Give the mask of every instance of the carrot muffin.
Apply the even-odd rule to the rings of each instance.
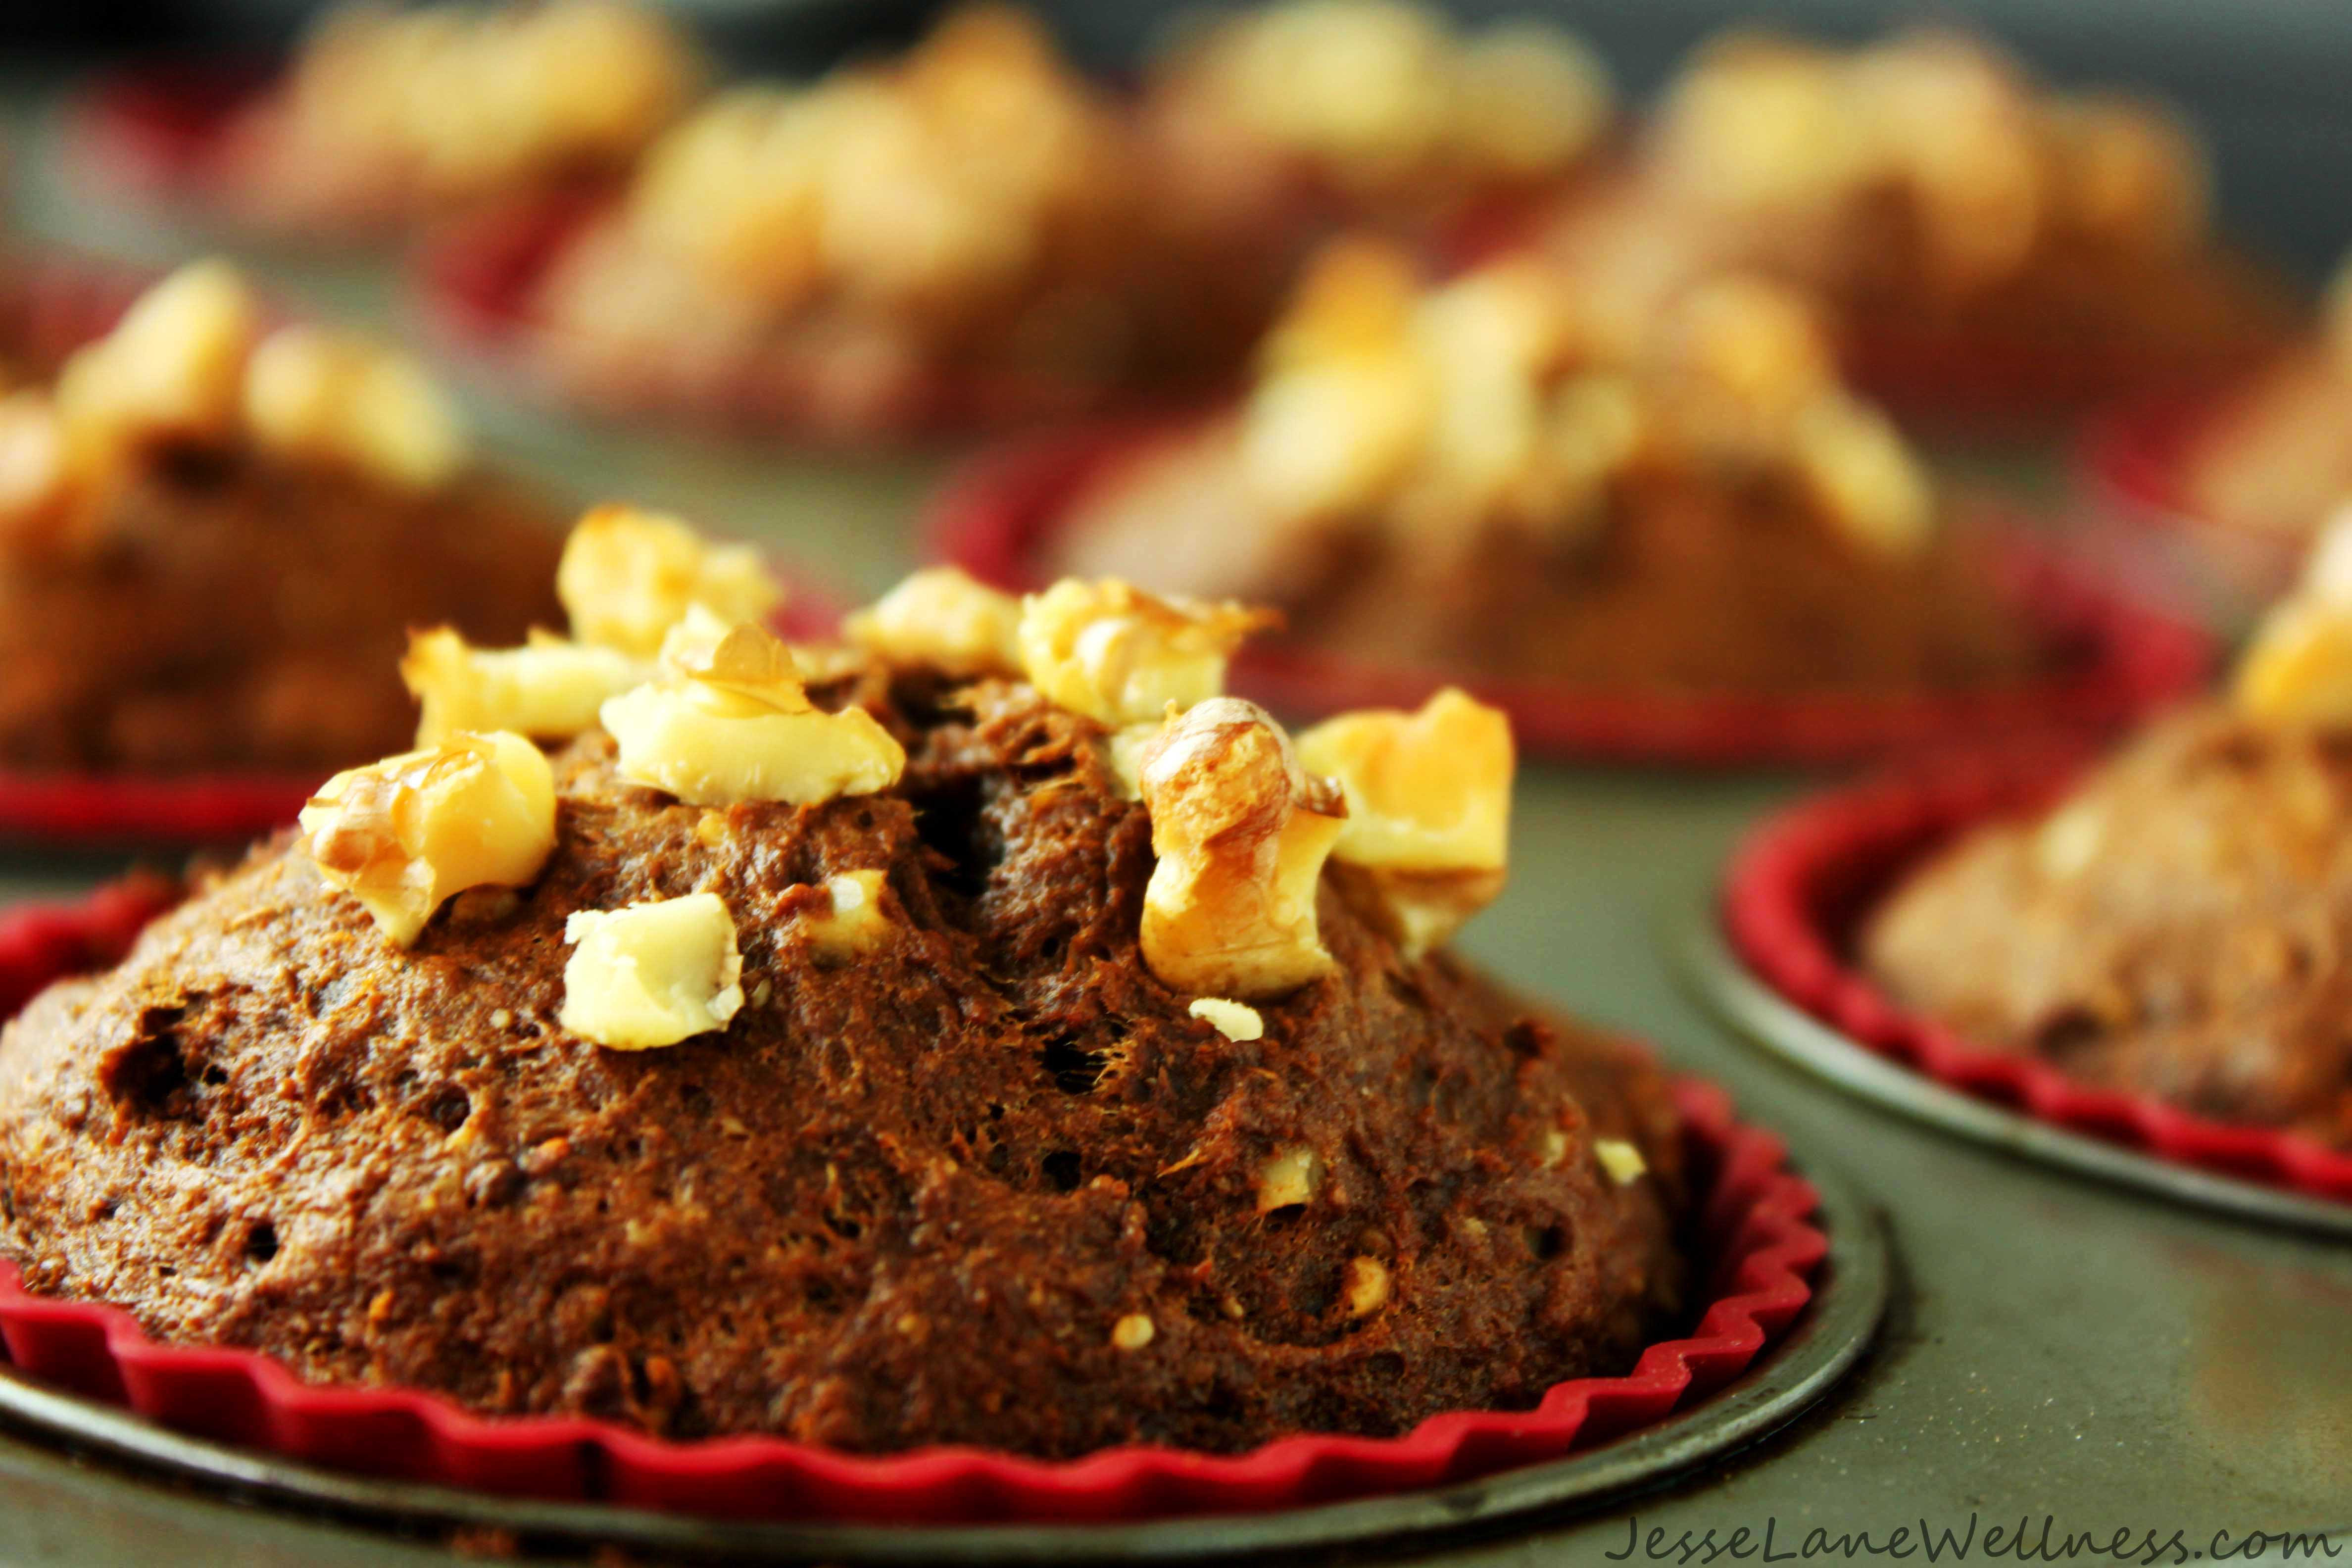
[[[2303,587],[2273,609],[2244,658],[2229,697],[2158,722],[2042,815],[1971,832],[1909,876],[1868,921],[1859,942],[1866,967],[1897,1003],[1937,1017],[1973,1041],[2041,1057],[2085,1082],[2154,1095],[2202,1116],[2295,1131],[2336,1148],[2352,1150],[2352,1037],[2343,1026],[2352,990],[2345,958],[2352,921],[2352,528],[2338,527],[2315,557]]]
[[[1648,132],[1633,200],[1613,210],[1586,209],[1570,223],[1634,223],[1691,255],[1696,267],[1755,266],[1821,294],[1832,310],[1848,359],[1864,374],[1901,375],[1906,354],[1948,372],[1972,358],[2031,355],[2045,383],[2079,399],[2203,374],[2263,351],[2292,321],[2286,292],[2228,250],[2211,232],[2204,150],[2166,109],[2114,93],[2051,93],[1989,43],[1958,33],[1927,29],[1860,48],[1835,48],[1769,33],[1738,32],[1710,42],[1669,89]]]
[[[851,623],[851,646],[787,648],[753,620],[769,596],[742,560],[701,552],[678,524],[609,509],[583,524],[562,565],[575,639],[482,651],[446,631],[423,635],[404,668],[425,705],[419,749],[330,780],[289,837],[205,884],[110,973],[51,988],[0,1036],[0,1236],[36,1290],[122,1304],[166,1340],[258,1348],[316,1380],[422,1385],[488,1413],[585,1412],[674,1436],[764,1432],[866,1452],[956,1441],[1054,1458],[1136,1440],[1232,1451],[1293,1430],[1391,1435],[1451,1407],[1526,1407],[1560,1379],[1624,1372],[1685,1301],[1685,1180],[1665,1086],[1636,1050],[1509,997],[1443,945],[1502,884],[1512,744],[1501,717],[1451,691],[1417,712],[1354,712],[1296,737],[1217,686],[1249,614],[1073,580],[1019,602],[946,571],[921,574]]]
[[[514,637],[557,615],[545,585],[562,542],[552,517],[472,467],[464,428],[446,398],[410,360],[374,343],[316,325],[270,325],[240,279],[220,262],[199,262],[140,299],[109,336],[75,353],[47,384],[20,383],[0,396],[0,765],[39,769],[331,770],[401,742],[415,711],[389,668],[410,626],[448,620],[485,637]]]
[[[1034,414],[1229,366],[1260,318],[1272,285],[1265,261],[1215,251],[1159,201],[1142,139],[1128,106],[1074,70],[1036,20],[1011,8],[981,5],[956,12],[904,58],[845,66],[811,86],[748,86],[722,93],[656,143],[620,204],[564,245],[536,291],[537,343],[559,382],[602,403],[644,402],[650,387],[689,401],[720,395],[755,408],[778,407],[814,426],[866,433],[923,419],[959,400],[972,419]]]
[[[1239,408],[1116,466],[1081,495],[1055,544],[1057,570],[1129,575],[1171,593],[1250,597],[1283,610],[1290,643],[1384,666],[1626,691],[1785,693],[1976,686],[2025,677],[2055,658],[1996,589],[1976,547],[1947,526],[1935,486],[1883,414],[1840,386],[1824,338],[1798,298],[1753,276],[1717,276],[1636,313],[1606,309],[1530,258],[1508,258],[1431,287],[1386,243],[1349,238],[1326,250],[1262,350],[1256,378]]]
[[[1284,226],[1309,209],[1420,227],[1484,202],[1517,200],[1556,190],[1597,162],[1615,119],[1616,100],[1607,68],[1581,39],[1541,20],[1515,19],[1462,32],[1443,13],[1406,0],[1284,0],[1259,9],[1193,21],[1152,64],[1145,91],[1146,122],[1181,187],[1198,205],[1225,209],[1232,227]]]
[[[697,94],[705,72],[695,47],[656,10],[620,0],[538,0],[487,5],[441,4],[402,9],[378,4],[342,5],[325,15],[278,79],[221,131],[207,198],[221,202],[228,216],[276,231],[334,237],[404,226],[488,201],[618,176]]]

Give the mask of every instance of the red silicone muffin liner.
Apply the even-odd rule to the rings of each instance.
[[[684,363],[632,363],[609,375],[565,367],[555,350],[563,330],[546,321],[537,308],[540,290],[572,243],[611,209],[614,197],[606,192],[536,196],[486,208],[442,226],[415,253],[412,291],[420,318],[452,356],[482,368],[538,399],[613,417],[704,425],[746,436],[776,434],[856,443],[883,443],[1003,427],[1081,414],[1111,399],[1133,403],[1132,390],[1016,374],[933,372],[912,378],[877,399],[842,396],[821,357],[795,365],[770,359],[755,368],[719,375]]]
[[[2086,1086],[2035,1057],[1992,1050],[1894,1004],[1853,964],[1853,940],[1870,907],[1928,854],[1977,825],[2052,805],[2087,765],[2084,749],[2048,746],[1978,753],[1806,800],[1764,822],[1738,850],[1726,877],[1721,916],[1733,946],[1759,977],[1790,1002],[1865,1047],[1951,1087],[2074,1131],[2161,1158],[2352,1203],[2352,1153],[2336,1152],[2305,1136],[2200,1118],[2145,1094]]]
[[[1711,766],[1843,761],[1932,742],[2047,729],[2116,728],[2196,686],[2212,654],[2209,637],[2196,626],[2119,594],[2021,538],[2005,543],[2000,562],[2020,603],[2054,635],[2085,647],[2083,667],[2021,684],[1973,691],[1925,691],[1906,695],[1683,695],[1582,688],[1556,682],[1470,679],[1398,666],[1379,666],[1294,647],[1245,648],[1232,669],[1234,689],[1283,711],[1308,715],[1366,706],[1414,706],[1440,686],[1457,682],[1509,715],[1520,746],[1534,753],[1610,761],[1663,761]],[[1096,424],[1015,444],[975,459],[953,476],[930,504],[926,552],[1007,589],[1034,589],[1048,574],[1040,559],[1072,503],[1093,481],[1181,426],[1135,420]]]
[[[121,1309],[29,1295],[13,1265],[0,1261],[0,1343],[22,1373],[89,1398],[123,1405],[180,1431],[338,1468],[522,1497],[597,1500],[719,1516],[889,1522],[1087,1521],[1280,1509],[1450,1484],[1595,1445],[1656,1420],[1738,1375],[1812,1299],[1810,1278],[1827,1253],[1827,1238],[1810,1220],[1818,1201],[1811,1184],[1789,1170],[1780,1139],[1735,1121],[1727,1096],[1709,1084],[1681,1079],[1674,1086],[1700,1184],[1696,1225],[1713,1268],[1706,1307],[1688,1337],[1651,1344],[1630,1374],[1558,1384],[1531,1411],[1444,1413],[1395,1439],[1297,1435],[1230,1458],[1139,1445],[1058,1463],[961,1447],[864,1458],[760,1436],[673,1443],[583,1417],[482,1418],[419,1389],[311,1385],[257,1352],[156,1343]],[[0,1003],[12,1014],[47,982],[120,957],[142,921],[170,903],[170,889],[152,879],[115,886],[81,905],[23,908],[0,920]]]
[[[277,82],[281,68],[273,59],[177,59],[129,66],[102,74],[86,84],[68,103],[60,133],[65,165],[76,180],[116,190],[141,202],[173,208],[200,209],[233,198],[236,174],[231,132]]]

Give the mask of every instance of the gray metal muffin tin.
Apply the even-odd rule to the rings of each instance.
[[[2071,1172],[1854,1099],[1726,1030],[1679,981],[1658,922],[1701,907],[1740,827],[1809,784],[1793,776],[1703,776],[1527,765],[1518,795],[1511,888],[1465,934],[1469,953],[1522,988],[1650,1040],[1675,1066],[1725,1084],[1746,1119],[1776,1128],[1828,1177],[1840,1244],[1866,1249],[1880,1215],[1892,1243],[1885,1326],[1851,1372],[1793,1419],[1808,1379],[1830,1380],[1844,1351],[1809,1361],[1865,1317],[1867,1261],[1837,1260],[1837,1289],[1801,1337],[1693,1417],[1567,1462],[1438,1496],[1360,1505],[1380,1516],[1152,1525],[1097,1541],[898,1539],[900,1559],[1108,1552],[1175,1558],[1237,1549],[1380,1536],[1394,1557],[1470,1565],[1676,1562],[1679,1540],[1748,1528],[1747,1563],[1769,1521],[1779,1553],[1800,1552],[1806,1535],[1988,1526],[2182,1536],[2186,1552],[2207,1552],[2214,1531],[2347,1531],[2352,1514],[2352,1252],[2342,1241]],[[408,1564],[452,1561],[452,1548],[510,1545],[462,1521],[470,1506],[404,1496],[331,1496],[289,1472],[221,1479],[222,1453],[156,1448],[163,1437],[112,1423],[64,1445],[52,1434],[68,1413],[16,1386],[0,1387],[0,1564]],[[907,566],[908,517],[939,471],[937,459],[812,458],[582,426],[478,398],[484,445],[581,498],[623,496],[657,502],[827,566],[851,592],[877,593]],[[54,84],[18,79],[13,96],[22,228],[158,262],[180,254],[168,234],[71,205],[47,180],[33,115]],[[277,257],[256,265],[296,296],[361,319],[401,320],[383,268]],[[692,1559],[749,1548],[761,1557],[844,1559],[877,1544],[803,1532],[749,1542],[647,1522],[631,1561]],[[86,887],[120,868],[121,857],[64,855],[0,847],[0,902]],[[577,1521],[536,1518],[521,1546],[584,1561]],[[1733,1416],[1752,1423],[1729,1453],[1699,1431]]]

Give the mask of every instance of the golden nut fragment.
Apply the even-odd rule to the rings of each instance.
[[[1333,962],[1319,940],[1316,904],[1322,866],[1346,825],[1344,799],[1335,786],[1305,774],[1280,727],[1261,709],[1242,700],[1215,697],[1172,719],[1142,751],[1139,786],[1151,823],[1156,866],[1146,889],[1140,931],[1142,956],[1154,975],[1181,992],[1251,1001],[1277,997],[1330,971]]]
[[[1936,497],[1931,479],[1891,419],[1875,407],[1834,392],[1815,401],[1797,416],[1792,459],[1799,479],[1826,518],[1844,537],[1867,551],[1893,558],[1915,556],[1930,542],[1936,528]]]
[[[1320,1189],[1326,1169],[1319,1154],[1308,1145],[1292,1145],[1277,1151],[1260,1166],[1256,1192],[1256,1209],[1261,1215],[1310,1202]]]
[[[824,884],[831,900],[828,912],[803,916],[800,923],[818,951],[833,958],[854,958],[874,950],[887,936],[892,925],[879,903],[887,875],[881,869],[865,869],[829,876]]]
[[[100,447],[152,439],[220,442],[234,437],[241,413],[247,361],[260,331],[260,309],[240,275],[225,261],[205,260],[188,264],[147,291],[129,310],[108,336],[73,354],[58,375],[56,393],[58,412],[78,445]]]
[[[610,1048],[635,1050],[665,1047],[727,1026],[744,1003],[736,926],[724,900],[716,893],[701,892],[668,900],[640,902],[613,911],[576,910],[565,921],[565,941],[575,945],[564,970],[564,996],[557,1022],[576,1035]]]
[[[1648,1170],[1646,1162],[1637,1146],[1628,1141],[1611,1139],[1597,1139],[1593,1146],[1596,1159],[1613,1183],[1619,1185],[1627,1185],[1641,1178]]]
[[[600,721],[618,745],[617,770],[624,778],[667,792],[685,803],[708,806],[771,800],[803,805],[887,789],[905,768],[905,751],[869,712],[854,707],[832,713],[815,708],[808,699],[789,648],[763,628],[746,621],[714,636],[708,614],[681,626],[665,653],[662,675],[603,703]]]
[[[646,681],[656,674],[653,663],[613,648],[586,646],[535,631],[521,648],[476,649],[453,629],[443,627],[410,635],[408,650],[399,665],[403,679],[423,708],[416,740],[420,746],[435,745],[458,731],[508,730],[542,741],[568,739],[597,726],[602,703]]]
[[[579,641],[650,657],[661,648],[665,637],[698,605],[726,624],[762,619],[784,596],[751,545],[712,545],[676,519],[618,505],[595,508],[583,517],[568,540],[558,568],[557,590]]]
[[[1092,583],[1067,578],[1024,600],[1017,635],[1023,669],[1033,685],[1048,700],[1114,728],[1160,719],[1171,703],[1185,709],[1222,692],[1227,663],[1248,634],[1272,622],[1271,615],[1230,603],[1213,605],[1160,599],[1115,579]]]
[[[468,437],[455,405],[420,364],[404,353],[354,333],[321,327],[294,324],[271,332],[254,351],[244,384],[243,414],[248,430],[262,447],[292,458],[346,466],[391,485],[421,490],[440,487],[457,476],[469,459]]]
[[[326,879],[357,898],[394,944],[409,946],[444,901],[467,889],[487,885],[518,887],[534,881],[555,845],[555,797],[551,768],[537,746],[520,734],[501,732],[455,735],[441,744],[339,773],[327,782],[299,815],[305,845]]]
[[[1387,1304],[1391,1293],[1392,1279],[1388,1266],[1378,1258],[1367,1255],[1352,1258],[1346,1268],[1343,1285],[1343,1297],[1349,1317],[1365,1317],[1376,1312]]]
[[[2278,724],[2333,728],[2352,724],[2352,507],[2337,513],[2310,551],[2300,586],[2268,610],[2241,658],[2232,686],[2232,699],[2239,710],[2258,721]]]
[[[1023,608],[1019,599],[982,584],[960,569],[943,565],[915,572],[872,605],[847,617],[843,629],[846,640],[894,664],[931,667],[957,679],[1020,674],[1022,665],[1019,634]]]
[[[1414,957],[1444,942],[1460,924],[1500,892],[1507,867],[1509,811],[1516,757],[1508,721],[1504,715],[1448,687],[1414,712],[1380,710],[1341,714],[1298,737],[1298,763],[1310,773],[1336,778],[1346,797],[1348,816],[1331,854],[1370,873],[1407,955]]]
[[[0,531],[14,541],[36,538],[47,523],[63,524],[75,490],[65,432],[52,400],[43,392],[24,389],[0,397]]]
[[[1244,1004],[1216,997],[1197,997],[1189,1004],[1187,1010],[1189,1016],[1207,1022],[1227,1039],[1237,1042],[1248,1042],[1262,1038],[1265,1034],[1264,1019],[1257,1010]]]

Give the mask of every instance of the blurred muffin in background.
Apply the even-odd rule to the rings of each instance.
[[[2211,228],[2206,155],[2193,133],[2163,107],[2116,94],[2049,92],[1991,44],[1959,33],[1925,29],[1858,48],[1831,47],[1768,33],[1737,32],[1709,43],[1667,89],[1645,137],[1633,191],[1611,211],[1572,210],[1568,225],[1637,221],[1696,269],[1745,265],[1819,291],[1831,309],[1848,365],[1865,386],[1930,411],[1960,402],[2040,411],[2210,373],[2263,352],[2293,321],[2291,296],[2223,246]]]
[[[1288,642],[1391,668],[1635,693],[1792,693],[1973,687],[2026,678],[2058,656],[1999,592],[1974,543],[1948,525],[1946,500],[1885,415],[1840,384],[1829,342],[1799,294],[1753,275],[1725,274],[1634,306],[1580,289],[1532,257],[1505,258],[1432,286],[1391,243],[1349,237],[1324,251],[1261,352],[1255,378],[1239,406],[1114,464],[1073,503],[1051,569],[1130,576],[1163,592],[1266,602],[1286,613]]]
[[[0,405],[0,765],[38,770],[320,771],[397,747],[414,729],[414,709],[390,668],[411,626],[448,620],[480,637],[511,638],[561,613],[546,588],[562,542],[551,515],[476,469],[457,413],[419,367],[394,351],[329,327],[271,324],[244,282],[224,263],[193,263],[141,297],[109,335],[80,349],[46,383],[37,358],[12,364]]]
[[[707,71],[693,42],[656,7],[620,0],[540,0],[528,4],[342,5],[326,12],[286,65],[257,83],[177,67],[100,85],[87,121],[100,148],[132,155],[87,158],[95,177],[120,181],[126,170],[144,169],[163,201],[204,205],[206,216],[281,235],[326,239],[367,238],[507,196],[613,179],[699,94]]]
[[[1068,65],[1039,22],[1017,9],[982,5],[956,12],[903,58],[846,65],[810,86],[751,85],[720,94],[655,146],[622,202],[573,236],[549,264],[535,303],[541,349],[564,385],[601,402],[720,402],[824,431],[866,433],[940,419],[987,419],[1090,404],[1116,390],[1181,383],[1235,362],[1273,285],[1265,269],[1185,241],[1186,225],[1161,211],[1130,109]]]
[[[1402,0],[1285,0],[1260,9],[1192,20],[1148,68],[1144,112],[1161,155],[1193,205],[1219,211],[1233,229],[1352,218],[1413,226],[1462,216],[1468,208],[1553,192],[1597,162],[1616,121],[1616,100],[1608,68],[1580,38],[1545,21],[1521,17],[1464,31],[1437,9]]]
[[[2210,404],[2188,432],[2179,476],[2178,501],[2197,516],[2293,546],[2310,540],[2352,489],[2352,263],[2346,263],[2331,285],[2319,327],[2277,356],[2245,384]]]

